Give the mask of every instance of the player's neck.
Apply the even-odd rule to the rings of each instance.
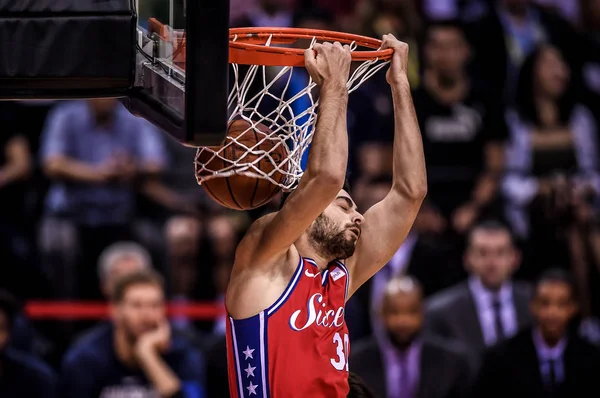
[[[295,244],[296,248],[300,256],[314,260],[321,271],[327,268],[330,262],[335,259],[330,259],[323,255],[319,253],[319,250],[312,245],[310,243],[303,235]]]

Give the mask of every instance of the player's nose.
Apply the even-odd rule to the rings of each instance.
[[[354,224],[361,225],[364,221],[364,216],[360,213],[356,211],[352,221],[353,221]]]

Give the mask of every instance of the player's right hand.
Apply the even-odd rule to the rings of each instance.
[[[351,51],[348,45],[343,46],[338,42],[332,43],[327,43],[317,44],[305,51],[305,65],[308,72],[313,80],[319,87],[326,86],[330,84],[339,87],[346,87],[349,76],[351,61]]]

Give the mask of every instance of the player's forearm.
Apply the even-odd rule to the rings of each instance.
[[[144,372],[160,396],[165,398],[172,397],[181,390],[181,383],[179,379],[163,360],[159,354],[150,349],[139,349],[137,355],[137,357]]]
[[[413,103],[408,79],[403,79],[392,84],[392,92],[394,107],[395,128],[393,150],[393,189],[409,199],[421,200],[425,197],[427,189],[426,171],[422,139],[416,114]]]
[[[327,85],[327,82],[321,90],[318,118],[308,159],[306,173],[311,177],[330,180],[342,186],[345,176],[348,154],[348,141],[346,127],[348,92],[345,85],[337,84]]]

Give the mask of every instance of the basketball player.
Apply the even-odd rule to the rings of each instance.
[[[386,76],[393,95],[395,122],[393,157],[394,177],[392,189],[383,200],[361,215],[347,191],[343,189],[348,155],[346,120],[348,93],[346,85],[349,75],[351,56],[350,49],[337,43],[318,44],[305,52],[305,66],[320,89],[320,102],[316,128],[305,172],[298,186],[279,210],[256,221],[238,246],[226,300],[228,316],[227,341],[230,390],[232,397],[290,398],[345,397],[349,394],[348,370],[349,342],[348,330],[344,320],[345,303],[356,290],[388,262],[404,240],[414,220],[426,192],[426,179],[422,142],[412,102],[406,71],[408,46],[387,34],[383,39],[383,47],[395,50]]]

